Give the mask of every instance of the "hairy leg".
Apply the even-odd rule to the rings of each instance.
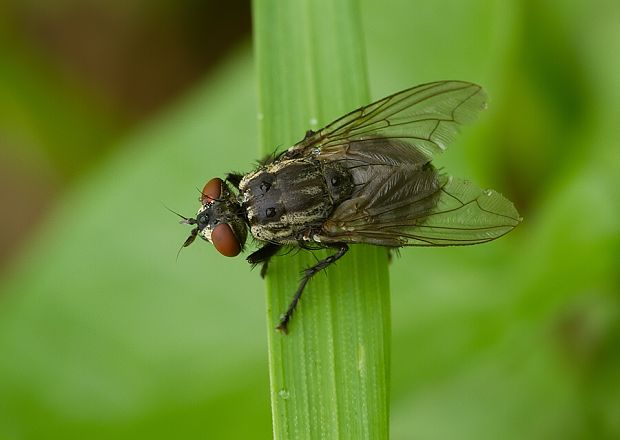
[[[340,244],[334,244],[330,246],[339,248],[337,252],[320,261],[315,265],[304,270],[303,276],[293,298],[286,311],[281,318],[279,324],[276,328],[287,334],[288,328],[288,324],[297,305],[300,299],[304,289],[310,279],[317,273],[325,269],[346,254],[349,249],[348,245],[344,243]]]
[[[247,261],[254,267],[259,264],[262,264],[260,274],[263,279],[266,276],[269,260],[279,251],[282,246],[277,244],[268,243],[247,257]]]
[[[228,173],[226,176],[225,180],[230,183],[237,189],[239,189],[239,184],[243,177],[243,175],[239,173],[233,173]]]

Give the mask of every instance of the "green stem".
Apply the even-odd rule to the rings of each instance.
[[[288,336],[273,330],[295,292],[302,270],[315,263],[315,257],[305,251],[273,259],[268,274],[267,308],[271,395],[275,439],[335,438],[388,439],[389,411],[389,360],[390,314],[386,249],[357,245],[333,267],[311,279],[290,324]],[[259,116],[262,151],[271,154],[276,147],[285,148],[302,138],[306,130],[319,128],[342,114],[368,102],[365,55],[357,0],[253,0],[256,57],[259,82]],[[315,252],[317,258],[325,258],[327,251]]]

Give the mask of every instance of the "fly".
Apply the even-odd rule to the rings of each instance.
[[[308,131],[305,138],[285,151],[265,161],[256,169],[247,174],[229,173],[224,179],[214,178],[207,182],[201,193],[201,205],[195,218],[186,218],[181,222],[194,226],[183,247],[190,245],[197,236],[213,244],[221,254],[231,257],[243,252],[249,233],[261,246],[246,259],[253,266],[261,264],[261,276],[265,276],[269,260],[283,248],[298,247],[307,249],[330,248],[334,253],[305,270],[288,308],[281,316],[277,329],[286,332],[293,313],[309,280],[345,255],[351,244],[363,243],[392,248],[408,246],[446,246],[479,244],[501,237],[518,225],[521,219],[513,204],[494,190],[483,190],[471,182],[441,173],[430,161],[444,151],[457,134],[461,125],[471,122],[486,105],[486,95],[479,85],[460,81],[442,81],[417,86],[389,96],[349,113],[316,132]]]

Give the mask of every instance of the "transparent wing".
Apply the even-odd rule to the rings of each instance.
[[[368,189],[376,194],[371,198],[363,194],[349,206],[341,206],[325,224],[325,238],[321,237],[321,241],[367,243],[388,246],[434,246],[467,245],[482,243],[497,239],[510,231],[522,221],[517,211],[510,201],[494,190],[482,190],[472,182],[448,176],[439,176],[433,168],[419,171],[413,178],[401,175],[399,191],[409,197],[395,197],[391,190],[376,187]],[[359,205],[362,200],[369,200],[365,206]],[[408,179],[407,184],[402,184],[402,179]],[[390,185],[395,183],[385,180]]]
[[[312,148],[320,147],[321,154],[329,154],[353,141],[362,142],[371,142],[378,139],[406,142],[429,161],[435,155],[444,151],[457,134],[460,125],[473,121],[480,110],[486,107],[486,96],[481,87],[475,84],[461,81],[442,81],[417,86],[400,92],[358,109],[338,119],[316,133],[309,133],[306,138],[290,149],[286,154],[290,156],[302,155]]]
[[[411,228],[388,223],[384,224],[384,231],[397,233],[407,241],[406,245],[422,246],[467,245],[487,242],[498,238],[509,232],[520,223],[521,219],[513,204],[499,193],[490,189],[481,190],[478,186],[469,181],[456,178],[449,176],[437,195],[437,203],[425,216],[415,220]]]

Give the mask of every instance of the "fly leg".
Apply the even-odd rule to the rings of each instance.
[[[391,264],[395,257],[398,258],[400,257],[400,248],[396,247],[388,247],[387,249],[388,263]]]
[[[262,263],[260,274],[262,279],[266,276],[269,260],[278,252],[282,245],[272,243],[268,243],[247,257],[247,261],[254,267],[257,265]]]
[[[239,173],[237,173],[231,172],[233,173],[228,173],[225,178],[226,181],[230,183],[237,189],[239,189],[239,184],[243,177],[243,175]]]
[[[310,267],[304,270],[302,278],[295,294],[285,313],[281,316],[280,321],[276,329],[287,333],[288,324],[297,305],[300,299],[304,289],[309,280],[317,273],[334,263],[343,256],[344,256],[349,249],[348,245],[344,243],[339,244],[330,245],[333,247],[338,247],[338,251],[324,259],[319,261],[316,265]]]

